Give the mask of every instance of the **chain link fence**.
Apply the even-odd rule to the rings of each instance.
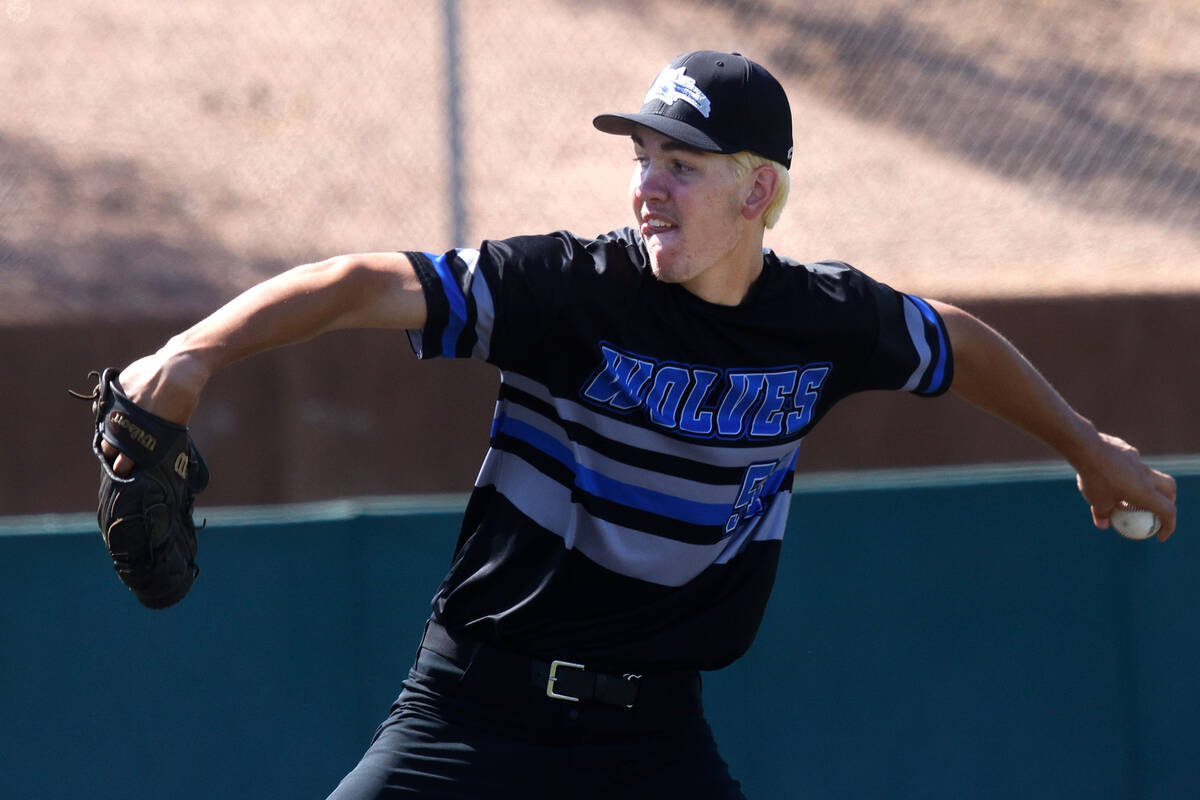
[[[202,313],[251,283],[288,266],[343,252],[415,248],[435,250],[480,239],[564,228],[591,235],[628,223],[629,144],[591,129],[595,113],[635,109],[657,70],[679,52],[702,47],[739,50],[769,66],[790,91],[796,136],[792,202],[767,244],[800,260],[841,257],[904,289],[948,297],[1200,291],[1200,7],[1190,0],[972,0],[646,1],[530,0],[517,5],[475,0],[352,3],[206,0],[183,4],[130,0],[0,0],[0,312],[3,322],[41,322],[83,315],[168,317]]]

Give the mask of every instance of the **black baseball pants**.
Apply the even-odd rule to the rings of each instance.
[[[575,702],[547,697],[546,688],[530,680],[529,661],[484,646],[432,649],[428,631],[401,693],[361,761],[330,795],[329,800],[367,800],[409,797],[482,800],[558,798],[575,800],[688,798],[692,800],[746,800],[719,754],[701,705],[699,673],[680,674],[641,685],[633,708],[584,700]]]

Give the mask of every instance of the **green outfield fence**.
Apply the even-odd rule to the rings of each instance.
[[[1166,800],[1200,796],[1200,761],[1195,754],[1200,693],[1195,676],[1200,659],[1200,542],[1189,522],[1188,499],[1200,492],[1200,458],[1160,462],[1180,476],[1182,528],[1169,543],[1132,543],[1092,529],[1068,472],[1054,465],[807,476],[797,490],[775,594],[758,640],[738,665],[706,676],[706,701],[724,753],[752,798],[1064,798]],[[360,500],[271,509],[199,509],[209,524],[201,535],[201,579],[182,605],[160,613],[142,609],[111,572],[91,518],[80,514],[0,519],[0,721],[0,798],[42,799],[322,798],[354,764],[398,691],[454,541],[462,497],[414,500]]]

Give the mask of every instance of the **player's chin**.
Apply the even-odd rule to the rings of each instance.
[[[658,280],[667,283],[682,283],[691,276],[685,265],[681,264],[679,260],[671,257],[671,253],[657,252],[651,248],[649,252],[651,271]]]

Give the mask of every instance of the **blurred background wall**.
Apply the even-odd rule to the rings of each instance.
[[[1003,330],[1097,423],[1155,453],[1200,452],[1200,428],[1191,412],[1198,377],[1192,349],[1200,335],[1200,7],[1189,0],[926,0],[727,0],[485,2],[481,0],[341,3],[4,0],[0,26],[0,354],[6,366],[0,424],[10,457],[0,468],[0,514],[89,508],[94,471],[79,451],[88,415],[63,389],[84,387],[87,369],[125,364],[260,279],[290,266],[345,252],[475,245],[483,238],[566,229],[593,235],[628,223],[629,143],[594,131],[589,120],[601,111],[636,109],[653,75],[678,52],[704,47],[742,51],[769,66],[789,89],[796,126],[792,201],[767,244],[798,260],[843,259],[904,290],[957,301]],[[216,475],[208,503],[251,503],[467,489],[485,444],[494,377],[478,365],[416,365],[402,333],[338,336],[238,365],[213,381],[193,425]],[[947,400],[925,405],[905,398],[855,398],[812,436],[801,470],[1051,458],[1052,452]]]

